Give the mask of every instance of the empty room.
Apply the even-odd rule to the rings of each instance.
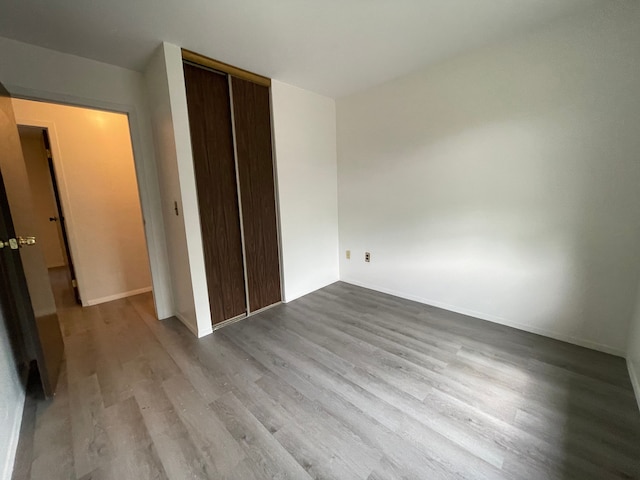
[[[0,5],[0,480],[215,479],[227,480],[308,479],[640,479],[640,2],[633,0],[329,0],[324,2],[195,0],[89,2],[24,0]]]

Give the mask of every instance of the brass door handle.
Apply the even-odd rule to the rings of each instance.
[[[28,236],[24,237],[18,236],[16,238],[18,242],[19,247],[21,248],[25,246],[29,246],[37,244],[36,243],[36,237],[34,236]]]
[[[7,247],[13,250],[16,250],[25,246],[30,246],[36,244],[36,236],[28,236],[24,237],[18,236],[15,238],[11,238],[6,241],[0,241],[0,248],[4,248]]]
[[[0,239],[0,249],[1,249],[6,247],[11,249],[12,250],[17,250],[19,247],[18,242],[16,238],[11,238],[6,241],[1,241]]]

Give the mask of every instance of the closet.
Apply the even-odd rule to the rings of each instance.
[[[216,328],[277,303],[281,301],[280,269],[271,127],[269,80],[183,50],[183,62],[187,103],[208,290],[212,322]]]

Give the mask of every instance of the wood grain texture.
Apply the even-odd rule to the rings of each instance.
[[[71,291],[60,316],[67,346],[67,361],[60,378],[59,392],[53,401],[31,400],[26,412],[14,479],[239,479],[485,479],[640,479],[640,417],[623,359],[339,282],[288,304],[278,306],[201,339],[194,338],[178,320],[156,321],[150,293],[83,309],[74,305]],[[132,338],[123,344],[124,333]]]
[[[255,311],[281,301],[280,270],[272,148],[269,88],[241,79],[232,77],[232,91],[234,114],[238,172],[240,186],[247,281],[250,310]]]
[[[228,83],[226,76],[185,63],[184,67],[186,90],[197,193],[212,323],[215,324],[246,313],[246,300],[239,214]]]

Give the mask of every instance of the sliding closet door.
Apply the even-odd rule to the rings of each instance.
[[[255,311],[281,301],[278,238],[276,220],[276,210],[271,135],[269,89],[246,80],[232,77],[232,90],[238,171],[240,187],[248,291],[250,311]]]
[[[212,320],[215,324],[246,313],[246,301],[236,177],[233,144],[229,89],[227,76],[185,63],[184,69],[191,138],[207,280]]]

